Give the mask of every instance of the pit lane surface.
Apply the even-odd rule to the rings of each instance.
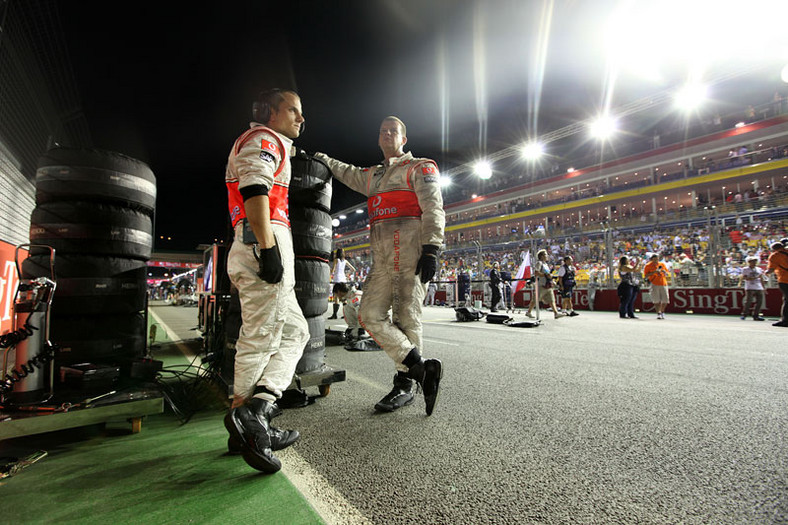
[[[440,399],[432,417],[425,417],[422,397],[394,414],[375,414],[372,405],[390,389],[394,368],[383,352],[356,353],[329,346],[326,363],[347,370],[348,381],[334,384],[329,396],[306,408],[286,410],[276,424],[301,431],[302,440],[280,454],[284,471],[329,523],[403,524],[407,523],[476,524],[537,523],[779,523],[788,521],[788,450],[785,446],[788,360],[785,331],[765,322],[740,321],[737,317],[674,315],[661,322],[645,313],[640,320],[620,320],[615,312],[582,312],[579,317],[554,320],[551,313],[537,329],[519,329],[479,322],[456,323],[451,308],[425,308],[425,355],[442,359],[445,367]],[[195,309],[179,309],[179,315],[192,316]]]
[[[289,410],[286,424],[301,431],[303,439],[292,449],[372,523],[491,523],[775,523],[788,521],[788,449],[785,445],[788,361],[785,331],[765,322],[740,321],[737,317],[674,315],[660,322],[650,313],[637,320],[620,320],[614,312],[583,312],[579,317],[554,320],[550,314],[539,329],[520,329],[480,322],[456,323],[452,309],[433,307],[425,309],[425,355],[443,359],[445,370],[439,402],[432,417],[425,417],[422,397],[394,414],[374,414],[373,404],[390,389],[393,367],[383,352],[353,353],[336,346],[327,350],[327,363],[347,370],[348,381],[335,384],[330,395],[305,409]]]

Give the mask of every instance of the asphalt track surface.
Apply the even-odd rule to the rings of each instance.
[[[788,523],[788,387],[787,331],[765,322],[742,321],[730,316],[669,315],[663,322],[646,313],[639,320],[620,320],[616,312],[582,312],[580,316],[555,320],[551,313],[537,329],[515,328],[479,322],[456,323],[452,308],[425,308],[425,355],[442,359],[445,368],[440,397],[433,416],[425,417],[422,395],[411,405],[391,414],[375,414],[373,406],[390,388],[394,367],[384,352],[349,352],[340,347],[328,347],[326,363],[347,370],[347,381],[333,385],[330,395],[303,409],[287,410],[276,424],[301,431],[302,441],[279,455],[285,463],[296,456],[343,501],[325,505],[351,508],[353,518],[342,519],[343,508],[327,522],[471,524],[694,523]]]

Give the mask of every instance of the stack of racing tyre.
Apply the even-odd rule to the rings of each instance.
[[[51,311],[50,340],[61,347],[55,359],[56,367],[84,363],[122,365],[144,354],[146,345],[147,265],[152,250],[156,189],[155,175],[145,163],[120,154],[99,150],[54,148],[40,158],[36,178],[36,207],[31,215],[30,257],[22,263],[22,278],[50,277],[50,252],[34,245],[46,245],[55,249],[54,266],[56,285]]]
[[[329,214],[332,194],[331,172],[326,164],[300,150],[297,155],[291,158],[292,172],[289,190],[289,217],[291,225],[295,258],[295,289],[296,297],[309,326],[310,339],[296,368],[296,374],[311,372],[323,367],[325,356],[325,318],[330,292],[330,272],[329,261],[332,243],[332,220]]]

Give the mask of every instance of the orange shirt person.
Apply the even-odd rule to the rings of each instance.
[[[657,319],[661,320],[664,319],[664,312],[666,307],[669,302],[668,283],[667,278],[668,274],[668,270],[665,264],[659,260],[659,255],[655,253],[651,255],[650,260],[644,268],[644,276],[651,284],[651,295],[657,315]]]
[[[783,239],[779,242],[775,242],[771,245],[772,253],[769,257],[766,274],[776,273],[779,288],[783,296],[781,315],[781,320],[773,324],[773,326],[784,327],[788,327],[788,251],[785,246],[788,242],[788,239]]]

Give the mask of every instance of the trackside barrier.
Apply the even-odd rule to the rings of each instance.
[[[670,301],[666,309],[666,313],[684,313],[730,315],[740,315],[745,295],[744,290],[739,288],[679,288],[669,288]],[[597,289],[590,294],[588,288],[575,288],[572,299],[574,307],[579,310],[617,311],[619,303],[616,289]],[[465,305],[465,299],[461,295],[461,283],[455,279],[445,281],[435,281],[438,287],[435,297],[435,303],[454,307]],[[467,282],[471,304],[476,301],[480,301],[489,308],[491,294],[489,281],[473,280]],[[779,289],[768,287],[765,291],[765,304],[760,313],[767,316],[779,316],[782,302],[782,295]],[[512,298],[514,308],[527,308],[534,289],[526,284],[526,289],[518,291]],[[643,287],[636,300],[635,308],[642,311],[653,311],[653,307],[647,287]],[[512,305],[507,299],[507,292],[504,287],[502,295],[507,305]],[[558,290],[556,288],[556,304],[561,304]],[[511,286],[513,290],[516,280],[512,279]]]

